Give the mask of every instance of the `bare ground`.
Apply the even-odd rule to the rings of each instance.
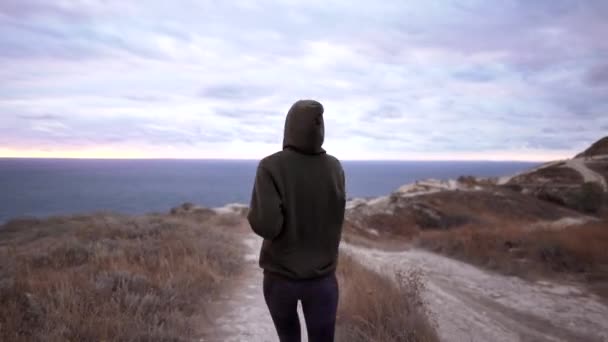
[[[249,232],[244,237],[244,243],[248,248],[248,252],[244,257],[244,267],[247,271],[236,281],[236,285],[232,291],[232,295],[225,295],[216,302],[217,312],[223,312],[216,317],[210,317],[212,330],[202,333],[201,342],[273,342],[279,340],[264,300],[262,288],[263,275],[258,265],[258,254],[263,240]],[[307,340],[305,325],[300,306],[298,306],[303,336],[303,342]]]
[[[432,253],[414,249],[400,252],[389,252],[347,245],[346,249],[372,267],[390,273],[400,270],[408,270],[417,269],[421,271],[426,282],[426,302],[436,321],[441,339],[447,341],[608,341],[608,308],[596,297],[587,293],[581,288],[570,285],[562,285],[546,282],[529,282],[518,278],[503,276],[479,269],[471,265]]]

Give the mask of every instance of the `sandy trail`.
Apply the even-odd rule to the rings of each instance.
[[[262,285],[263,281],[263,274],[258,265],[258,260],[262,239],[248,233],[243,241],[249,250],[244,259],[246,269],[243,276],[238,280],[238,284],[232,294],[223,297],[219,306],[222,314],[214,320],[213,329],[199,340],[203,342],[274,342],[278,341],[275,329],[263,297]],[[302,331],[303,341],[307,341],[306,328],[300,305],[298,306]]]
[[[531,283],[518,278],[502,276],[485,271],[465,263],[424,251],[414,250],[399,252],[387,252],[346,245],[345,250],[357,257],[367,265],[379,271],[386,272],[420,270],[426,285],[425,299],[437,323],[440,337],[444,341],[608,341],[608,308],[592,295],[586,295],[583,290],[576,287],[559,285],[546,282]]]

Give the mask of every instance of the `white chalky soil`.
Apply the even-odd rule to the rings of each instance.
[[[223,298],[224,313],[215,318],[213,330],[199,341],[204,342],[277,342],[278,338],[263,296],[262,284],[264,275],[258,265],[258,257],[262,239],[251,234],[244,240],[249,249],[249,253],[245,255],[244,260],[246,270],[241,283],[229,297]],[[300,318],[303,342],[307,341],[306,328],[300,305],[298,309]]]

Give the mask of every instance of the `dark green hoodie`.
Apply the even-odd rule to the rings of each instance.
[[[320,103],[310,100],[302,100],[295,103],[288,112],[285,127],[283,150],[265,158],[259,164],[252,196],[248,220],[254,232],[264,238],[260,256],[260,266],[267,272],[293,279],[309,279],[319,277],[334,272],[336,267],[345,209],[345,179],[343,170],[339,161],[326,153],[322,146],[324,139],[323,107]]]

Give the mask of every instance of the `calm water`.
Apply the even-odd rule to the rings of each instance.
[[[0,159],[0,222],[19,216],[36,216],[41,217],[60,214],[82,213],[104,210],[128,213],[164,212],[184,202],[191,202],[211,207],[237,202],[248,203],[257,162],[251,161],[171,160],[60,160],[30,159]],[[455,178],[460,175],[497,176],[507,175],[533,167],[537,163],[505,162],[345,162],[344,166],[347,176],[348,197],[366,197],[387,194],[402,185],[416,180],[430,178],[444,179]]]

